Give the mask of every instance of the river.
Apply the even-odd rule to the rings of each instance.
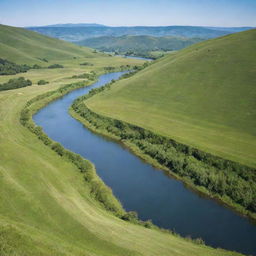
[[[90,160],[96,167],[97,173],[108,186],[112,188],[114,194],[122,203],[124,208],[129,211],[132,210],[137,212],[142,220],[152,219],[153,223],[161,227],[170,229],[175,231],[183,236],[189,236],[193,238],[201,238],[209,245],[237,251],[247,254],[256,255],[256,225],[246,218],[242,217],[234,212],[215,201],[201,196],[187,188],[179,181],[170,177],[164,172],[157,169],[146,163],[119,144],[91,132],[80,123],[69,115],[68,110],[73,101],[78,97],[87,93],[90,89],[102,86],[113,79],[117,79],[125,72],[119,72],[102,75],[96,83],[89,87],[78,89],[51,103],[36,113],[33,117],[36,124],[42,127],[49,137],[56,141],[61,143],[64,147]]]

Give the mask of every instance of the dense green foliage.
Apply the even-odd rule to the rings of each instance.
[[[84,62],[79,64],[82,66],[93,66],[93,64],[88,62]]]
[[[101,51],[110,52],[115,52],[116,54],[139,55],[145,55],[152,51],[170,51],[179,50],[195,43],[202,41],[202,39],[196,38],[169,37],[163,37],[141,36],[134,36],[127,35],[119,37],[109,36],[103,37],[89,38],[82,41],[78,42],[78,44],[89,47],[94,48]]]
[[[73,74],[72,79],[87,79],[92,81],[96,79],[96,73],[93,71],[89,73],[85,73],[78,75],[74,75]]]
[[[27,72],[30,68],[28,65],[19,65],[4,59],[1,59],[0,57],[0,75],[14,75],[14,74]]]
[[[37,84],[40,85],[44,85],[50,83],[47,81],[42,79],[40,80],[39,80]]]
[[[23,77],[18,77],[20,78],[15,78],[11,79],[7,82],[3,84],[0,84],[0,91],[7,90],[15,89],[24,87],[29,86],[33,85],[32,84],[32,83],[28,78],[27,80]]]
[[[143,68],[144,63],[143,65],[131,65],[127,64],[129,65],[122,65],[118,67],[110,66],[106,66],[102,69],[104,69],[104,72],[114,72],[121,71],[134,70],[138,70],[142,68]]]
[[[162,166],[166,167],[175,174],[196,186],[205,188],[210,195],[223,199],[231,205],[239,205],[248,212],[256,213],[256,170],[252,168],[218,157],[194,148],[177,142],[169,138],[157,134],[150,131],[125,122],[100,115],[92,111],[85,105],[84,101],[89,98],[98,93],[110,89],[113,82],[101,88],[91,90],[89,94],[81,97],[75,101],[72,107],[79,115],[87,120],[93,127],[102,132],[110,134],[126,143],[133,144],[144,154],[149,156],[158,162]]]
[[[37,64],[34,64],[32,67],[32,69],[42,69],[43,67]]]
[[[53,64],[47,67],[50,69],[60,68],[64,68],[64,66],[59,64]]]

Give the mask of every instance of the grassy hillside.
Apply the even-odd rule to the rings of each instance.
[[[256,30],[251,30],[199,43],[159,60],[152,65],[130,78],[119,82],[110,90],[91,98],[87,103],[92,110],[105,115],[132,123],[170,137],[178,141],[195,147],[210,153],[251,166],[256,167],[256,135],[255,131],[256,123],[256,106],[255,102],[256,92],[255,88],[256,78],[256,49]]]
[[[33,82],[32,86],[8,91],[0,92],[0,187],[0,256],[32,256],[36,255],[53,256],[76,255],[74,256],[117,255],[123,256],[128,255],[159,255],[224,256],[239,255],[235,253],[212,249],[205,246],[196,244],[175,236],[152,229],[148,229],[122,220],[105,210],[91,195],[89,189],[77,167],[59,156],[48,147],[26,128],[19,123],[20,113],[27,101],[36,96],[56,89],[66,84],[78,81],[69,77],[93,70],[99,74],[103,72],[105,66],[136,65],[143,63],[138,60],[113,57],[100,57],[96,54],[88,58],[83,58],[83,62],[89,62],[92,66],[80,66],[81,59],[70,60],[69,54],[67,59],[62,59],[63,69],[47,69],[31,70],[21,75]],[[4,82],[21,74],[0,77],[0,82]],[[46,85],[38,86],[36,84],[41,78],[50,82]],[[15,50],[8,53],[17,56]],[[33,57],[26,60],[34,61]],[[34,37],[29,39],[35,41]]]
[[[111,36],[91,38],[87,39],[77,42],[79,45],[83,45],[103,51],[113,52],[116,51],[120,53],[133,51],[134,52],[145,52],[156,51],[160,50],[169,51],[178,50],[186,47],[192,44],[202,41],[202,39],[197,38],[193,38],[171,37],[172,36],[166,37],[138,36],[129,36],[125,35],[127,36],[115,37]]]
[[[20,28],[10,27],[11,26],[0,25],[0,54],[1,58],[10,60],[16,63],[24,64],[25,63],[35,63],[43,65],[47,64],[43,59],[50,61],[54,60],[55,61],[66,59],[69,59],[85,57],[93,57],[93,50],[89,49],[85,47],[81,47],[56,39],[50,38],[34,32]]]

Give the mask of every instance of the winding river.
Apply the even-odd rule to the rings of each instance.
[[[87,93],[90,89],[102,86],[113,79],[117,79],[125,72],[119,72],[102,75],[96,83],[89,87],[75,90],[48,105],[35,114],[33,118],[36,124],[42,127],[49,137],[59,142],[66,148],[81,155],[95,164],[96,168],[98,174],[106,184],[112,188],[114,194],[122,203],[126,210],[132,210],[138,212],[140,219],[145,220],[150,219],[160,227],[172,229],[183,236],[190,236],[194,238],[200,237],[209,245],[237,251],[247,254],[256,255],[256,225],[246,218],[242,217],[215,201],[201,196],[185,187],[182,182],[175,180],[162,171],[157,170],[134,155],[128,150],[124,148],[119,144],[91,132],[80,123],[69,115],[68,110],[73,101],[78,97]]]

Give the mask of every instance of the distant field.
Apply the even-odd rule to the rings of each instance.
[[[159,60],[141,72],[130,78],[116,83],[111,90],[98,95],[88,100],[87,104],[92,110],[104,115],[129,122],[175,139],[180,142],[187,144],[227,159],[233,160],[256,168],[256,104],[255,100],[256,96],[255,86],[256,82],[256,30],[251,30],[203,42],[189,47]]]

